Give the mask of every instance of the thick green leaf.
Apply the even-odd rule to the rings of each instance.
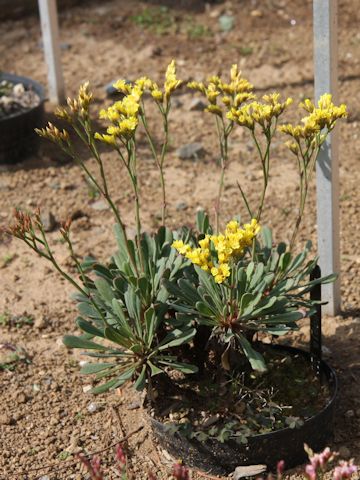
[[[91,303],[87,302],[82,302],[77,304],[77,308],[81,314],[87,317],[92,318],[101,318],[101,317],[99,313]]]
[[[146,380],[146,365],[143,365],[141,372],[134,384],[134,388],[138,391],[140,391],[144,389]]]
[[[298,311],[292,311],[284,313],[272,315],[272,316],[262,321],[267,325],[272,324],[272,325],[277,324],[283,324],[295,322],[303,318],[303,313]]]
[[[167,334],[165,338],[159,343],[158,348],[159,350],[163,350],[172,347],[178,346],[189,342],[195,335],[197,329],[193,328],[188,330],[183,331],[176,329]]]
[[[104,338],[104,332],[89,322],[85,320],[80,317],[76,318],[76,323],[81,330],[93,336],[101,337]]]
[[[114,297],[114,293],[108,281],[103,278],[99,278],[94,281],[97,290],[99,293],[101,297],[106,303],[111,305],[112,301]]]
[[[106,338],[111,341],[126,348],[130,347],[132,343],[131,340],[127,337],[123,335],[121,335],[118,331],[111,327],[106,327],[104,333]]]
[[[163,373],[163,370],[158,367],[151,362],[152,361],[147,361],[147,363],[151,370],[151,376],[155,376],[159,374]]]
[[[83,374],[94,374],[100,372],[101,372],[117,365],[116,363],[87,363],[81,368],[80,373]]]
[[[104,350],[108,350],[108,348],[102,345],[96,343],[89,340],[86,340],[80,337],[69,335],[65,335],[63,338],[63,344],[69,348],[82,348],[87,349]]]
[[[96,394],[100,394],[105,392],[111,389],[115,384],[117,380],[116,378],[115,378],[90,390],[90,393]]]
[[[270,228],[265,226],[263,228],[262,226],[261,232],[262,238],[265,245],[268,249],[271,249],[272,247],[272,232]]]
[[[180,371],[185,374],[190,374],[197,373],[198,371],[198,367],[194,365],[180,362],[174,361],[159,360],[159,363],[170,366],[171,367],[176,370]]]
[[[249,361],[253,369],[260,372],[264,372],[267,370],[265,362],[263,356],[258,352],[254,350],[250,343],[246,338],[241,335],[237,335],[237,337],[245,354]]]

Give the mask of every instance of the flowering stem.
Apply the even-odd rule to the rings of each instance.
[[[141,228],[140,205],[140,201],[138,184],[137,177],[136,150],[135,142],[132,140],[126,143],[127,155],[127,161],[125,161],[125,165],[128,171],[133,188],[135,200],[135,210],[136,232],[136,242],[139,254],[140,263],[142,270],[144,270],[144,266],[142,250],[141,245]]]
[[[149,130],[146,118],[145,111],[144,103],[142,103],[142,109],[143,113],[140,115],[150,147],[153,157],[157,166],[159,170],[160,176],[160,181],[162,193],[162,225],[165,226],[166,220],[166,210],[167,206],[166,199],[166,190],[164,170],[164,162],[167,150],[169,137],[168,126],[168,115],[170,108],[170,102],[167,106],[166,110],[163,109],[161,105],[156,102],[163,118],[164,134],[164,140],[160,156],[160,160],[156,150],[156,148],[152,137]]]
[[[224,187],[224,183],[226,171],[228,160],[228,138],[231,132],[233,126],[231,122],[227,127],[224,122],[221,116],[221,125],[218,117],[216,115],[216,122],[219,141],[221,169],[219,183],[218,193],[215,206],[215,218],[216,232],[219,232],[220,225],[220,221],[221,199]]]
[[[296,220],[294,229],[290,241],[289,250],[292,251],[294,247],[296,239],[302,220],[306,204],[306,201],[309,187],[315,167],[318,154],[320,150],[321,144],[318,139],[316,147],[312,147],[311,144],[307,145],[306,151],[304,153],[301,147],[300,142],[298,142],[299,148],[299,153],[297,154],[299,171],[300,183],[299,208],[298,216]]]
[[[101,195],[102,195],[109,205],[121,230],[123,236],[125,240],[125,245],[131,263],[135,271],[136,275],[138,275],[138,271],[135,259],[133,257],[132,253],[129,248],[126,229],[121,219],[120,213],[111,198],[101,157],[96,147],[93,136],[90,121],[86,123],[87,124],[80,122],[87,134],[87,139],[75,123],[72,124],[74,130],[82,141],[89,149],[98,164],[102,181],[102,187],[89,170],[81,159],[75,153],[71,145],[67,148],[63,148],[64,151],[73,158],[76,163],[82,168],[87,176],[93,183]]]

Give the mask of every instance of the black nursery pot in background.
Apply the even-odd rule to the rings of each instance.
[[[31,89],[39,96],[40,100],[39,104],[27,110],[15,113],[4,118],[0,118],[0,163],[16,163],[37,152],[39,145],[39,138],[33,129],[43,127],[44,111],[44,103],[45,99],[44,88],[38,83],[28,78],[10,74],[0,73],[0,82],[4,80],[14,84],[23,84],[26,90]]]

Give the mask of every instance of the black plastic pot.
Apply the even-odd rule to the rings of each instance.
[[[0,163],[15,163],[20,161],[28,156],[37,152],[39,145],[39,137],[33,130],[43,126],[44,118],[44,106],[45,96],[43,87],[36,82],[28,78],[4,73],[0,73],[0,82],[5,80],[15,84],[22,83],[26,89],[31,89],[36,92],[40,99],[40,103],[34,107],[28,110],[15,113],[4,118],[0,118]]]
[[[334,417],[338,385],[336,374],[332,368],[321,359],[321,305],[317,305],[317,312],[311,317],[311,329],[310,352],[291,347],[278,345],[272,348],[293,355],[301,355],[307,359],[322,381],[328,384],[330,395],[330,399],[326,406],[315,415],[306,420],[300,428],[284,428],[269,433],[250,436],[246,445],[240,445],[233,441],[229,441],[223,444],[216,440],[208,440],[202,443],[196,440],[189,440],[177,433],[171,434],[163,424],[150,416],[150,420],[153,431],[160,444],[176,458],[181,458],[189,466],[205,470],[215,474],[229,474],[238,466],[265,464],[269,470],[275,470],[278,460],[284,460],[287,468],[291,468],[305,462],[307,457],[304,448],[304,443],[308,444],[314,451],[320,451],[325,447],[333,433]],[[321,300],[321,286],[317,284],[310,296],[315,300]],[[320,278],[320,270],[317,266],[313,273],[312,278]]]
[[[275,469],[278,460],[284,460],[287,468],[291,468],[302,463],[307,459],[304,450],[304,443],[308,444],[314,451],[319,451],[325,447],[333,432],[333,423],[336,397],[337,393],[337,378],[335,372],[325,362],[321,360],[320,369],[323,380],[328,384],[331,397],[329,403],[315,415],[305,421],[303,426],[294,429],[288,428],[280,429],[269,433],[250,436],[246,445],[239,445],[234,440],[223,444],[215,440],[209,440],[203,443],[196,440],[189,440],[177,433],[173,434],[169,433],[164,424],[151,417],[151,423],[154,433],[160,444],[176,458],[181,458],[189,466],[205,470],[215,474],[228,474],[240,465],[253,465],[264,464],[271,470]],[[294,355],[302,355],[311,361],[310,353],[294,348],[282,346],[274,346],[278,350],[282,350]]]

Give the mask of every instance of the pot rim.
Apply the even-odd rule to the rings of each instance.
[[[42,106],[46,99],[45,94],[45,89],[41,84],[34,80],[28,77],[12,74],[5,72],[0,72],[0,82],[4,80],[13,83],[22,83],[26,87],[31,87],[40,98],[40,102],[36,105],[28,109],[18,112],[16,112],[3,118],[0,118],[0,123],[6,122],[8,120],[16,118],[29,113],[37,109]]]
[[[313,415],[305,420],[303,425],[295,430],[300,431],[333,406],[337,398],[338,392],[338,379],[335,370],[322,359],[320,362],[320,371],[325,374],[327,382],[330,386],[330,390],[331,396],[329,401],[323,408]],[[286,427],[269,432],[252,435],[248,437],[249,439],[260,440],[277,435],[282,435],[295,431],[289,427]],[[276,344],[271,347],[277,350],[285,350],[295,354],[299,354],[307,357],[310,362],[311,360],[311,355],[308,351],[286,345]],[[151,420],[151,422],[161,425],[165,425],[164,423],[153,417],[152,417],[147,413]],[[235,440],[230,439],[227,443],[231,443]],[[190,442],[193,440],[186,439]],[[216,441],[215,439],[210,441]]]

